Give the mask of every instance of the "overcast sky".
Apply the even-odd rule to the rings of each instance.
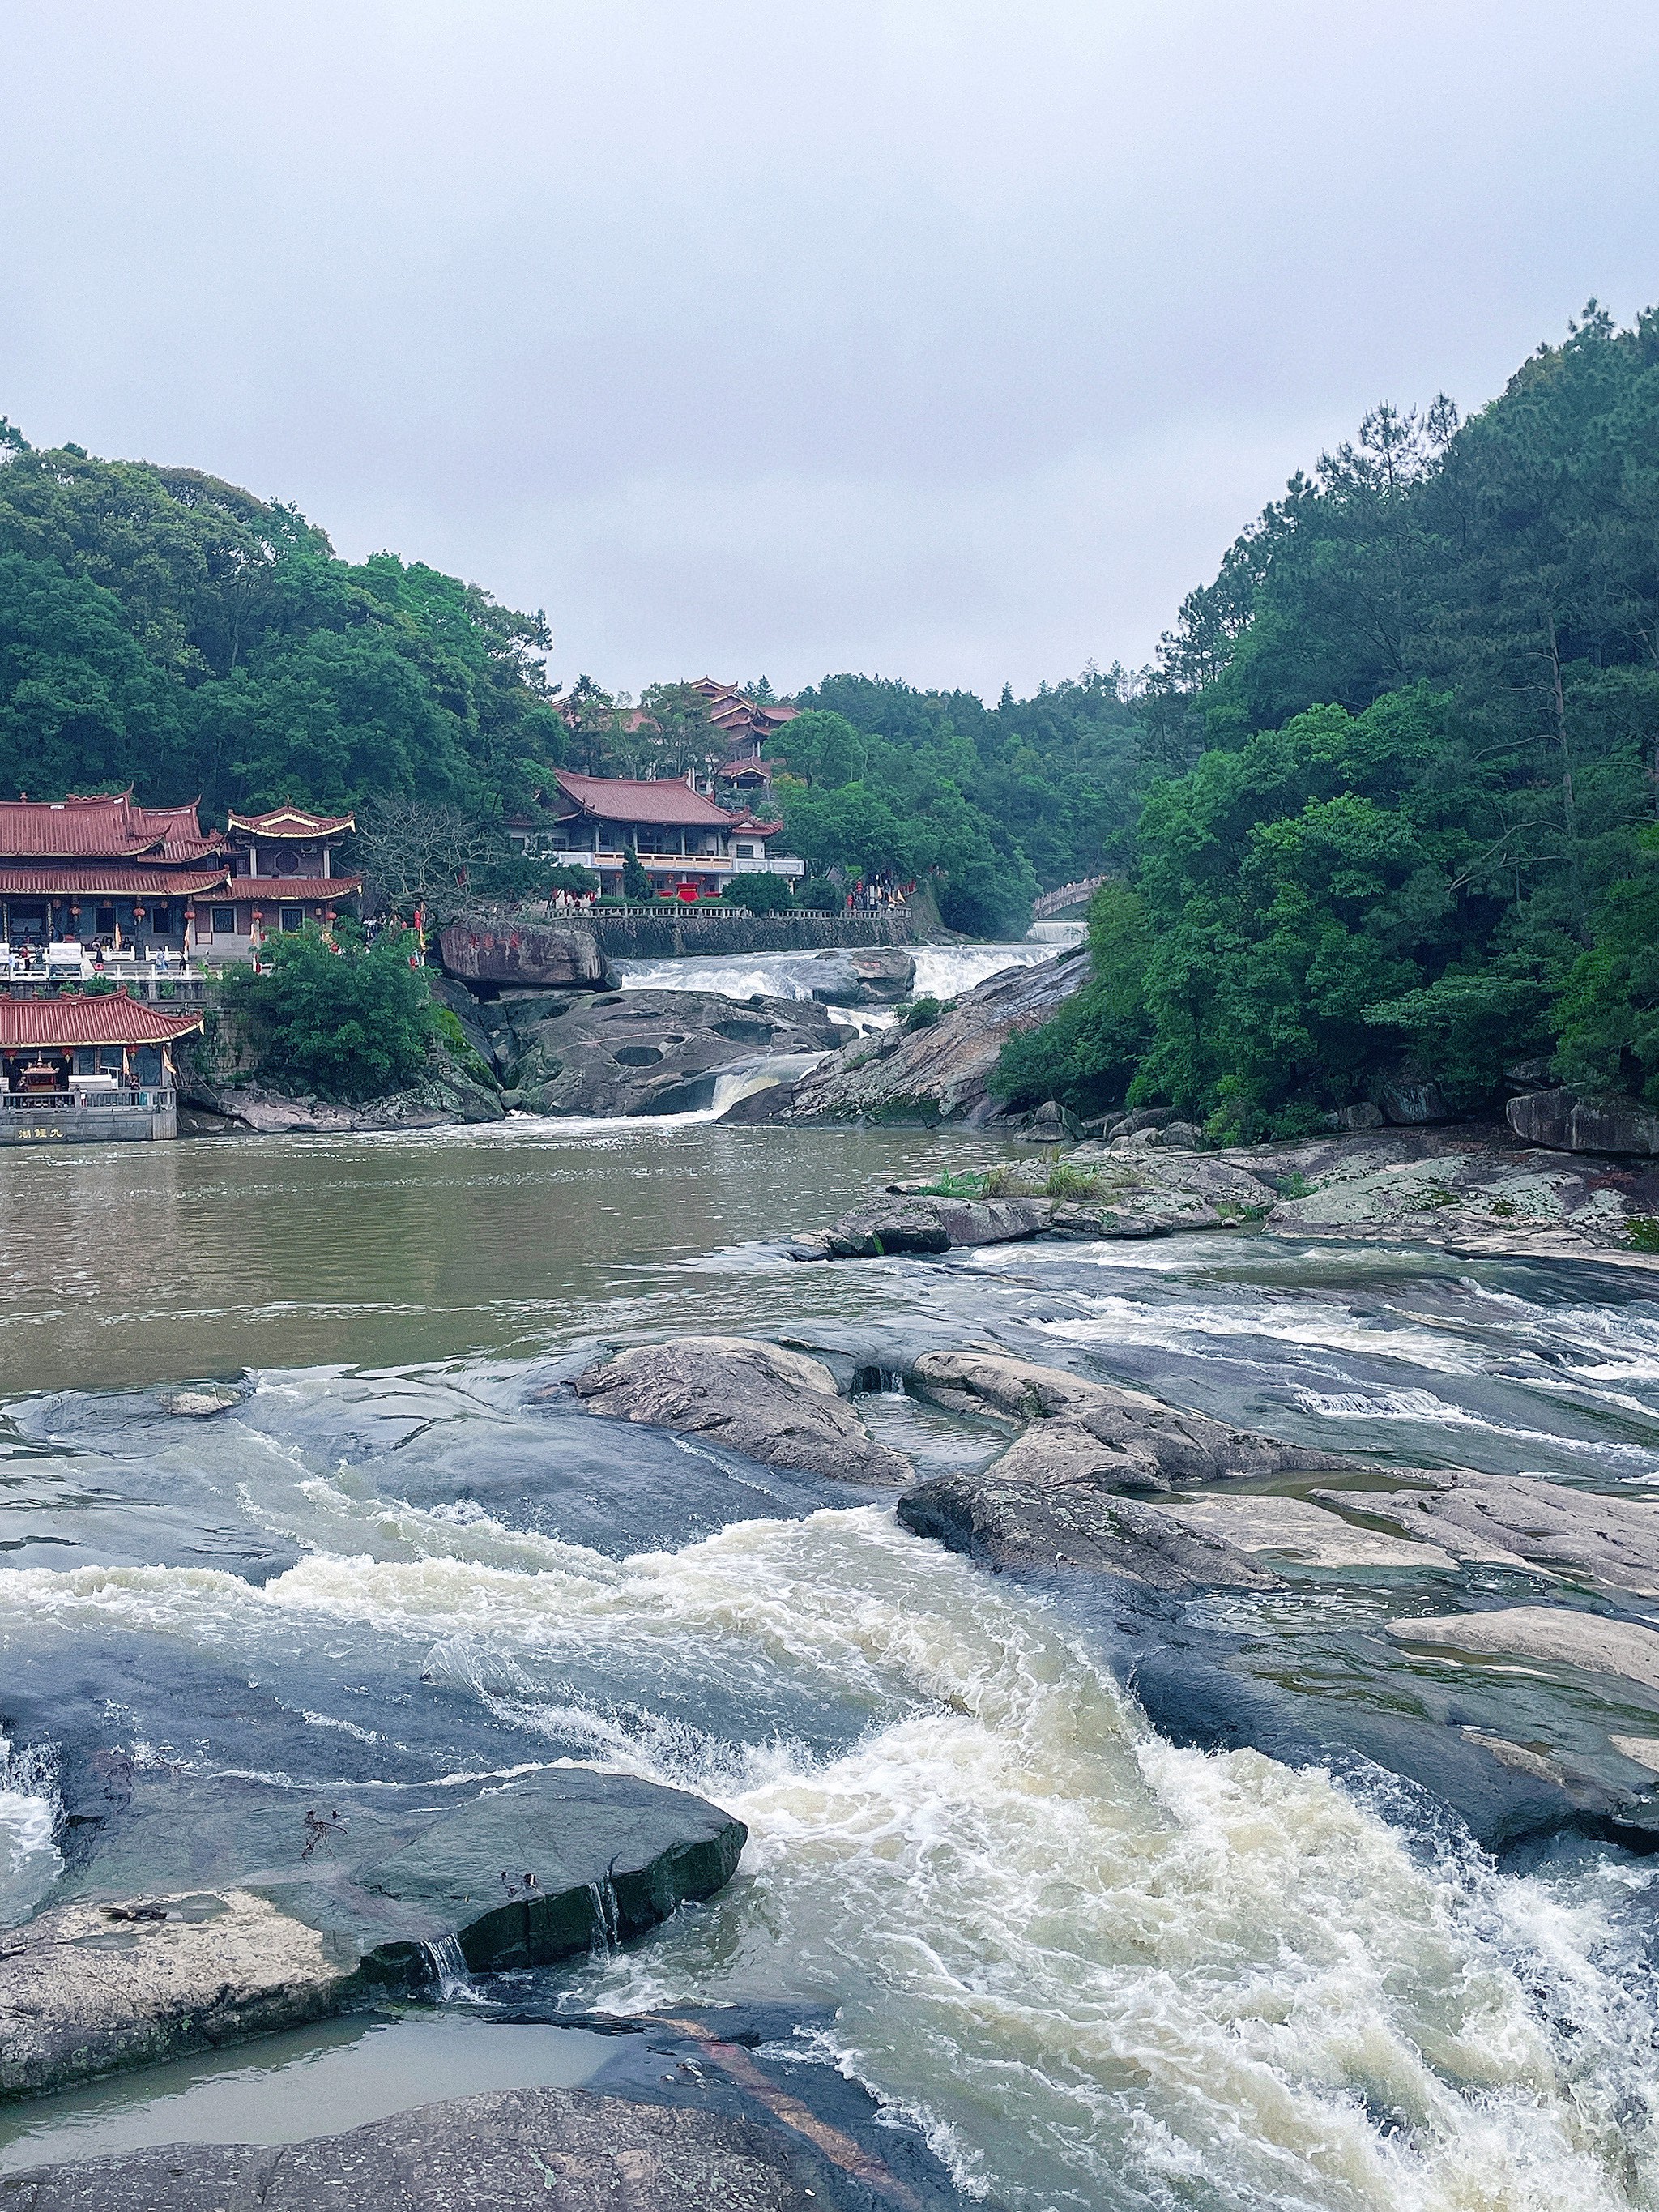
[[[1659,295],[1659,15],[1652,0],[1348,4],[1348,0],[284,0],[279,7],[1,0],[0,405],[33,441],[201,467],[301,506],[351,556],[390,546],[549,613],[555,674],[626,684],[702,672],[793,688],[842,668],[1019,691],[1115,658],[1138,665],[1240,526],[1378,398],[1477,405],[1595,293],[1624,320]]]

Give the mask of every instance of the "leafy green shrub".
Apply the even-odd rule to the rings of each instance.
[[[913,1000],[902,1009],[899,1017],[902,1028],[910,1031],[934,1025],[945,1010],[945,1003],[933,996],[922,995]]]
[[[1109,883],[1096,893],[1089,908],[1089,939],[1092,957],[1092,978],[1081,992],[1062,1004],[1050,1021],[1008,1037],[988,1085],[1012,1109],[1036,1105],[1050,1098],[1085,1116],[1121,1103],[1150,1036],[1142,988],[1150,945],[1138,895],[1123,883]]]
[[[1645,1254],[1659,1255],[1659,1218],[1636,1216],[1627,1221],[1624,1241],[1626,1249]]]
[[[945,1171],[924,1187],[918,1194],[963,1200],[977,1200],[986,1194],[986,1177],[975,1170]]]
[[[767,873],[754,872],[737,875],[720,895],[721,903],[740,908],[752,913],[763,914],[793,909],[795,902],[787,878]]]
[[[414,1079],[426,1062],[428,1041],[437,1026],[424,972],[410,963],[419,945],[411,932],[386,931],[371,945],[356,926],[341,920],[332,943],[313,927],[276,937],[265,946],[259,973],[248,966],[228,969],[222,987],[225,1006],[242,1017],[259,1073],[280,1086],[349,1103],[386,1095]]]
[[[1050,1165],[1044,1194],[1051,1198],[1087,1197],[1097,1194],[1102,1185],[1097,1171],[1076,1167],[1068,1161],[1055,1157]]]
[[[452,1007],[434,1000],[432,1008],[434,1034],[441,1039],[457,1064],[475,1080],[494,1087],[495,1080],[494,1072],[467,1038],[459,1018]]]

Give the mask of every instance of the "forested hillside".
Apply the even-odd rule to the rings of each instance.
[[[570,732],[553,706],[544,617],[513,612],[477,586],[386,553],[350,564],[299,512],[191,470],[95,459],[74,446],[41,452],[0,422],[0,790],[43,796],[131,783],[149,800],[201,797],[209,815],[290,799],[331,811],[396,797],[443,802],[485,824],[526,804],[566,756],[611,773],[641,774],[637,746],[605,741],[619,702],[584,678],[576,696],[603,708]],[[932,877],[944,910],[957,927],[995,935],[1023,929],[1035,890],[1127,859],[1139,799],[1139,728],[1119,677],[1093,674],[989,709],[975,696],[846,676],[810,692],[784,788],[792,836],[817,871]],[[651,686],[640,703],[699,703],[684,684]]]
[[[1505,1065],[1548,1056],[1569,1080],[1659,1095],[1659,311],[1620,331],[1593,305],[1562,344],[1540,349],[1492,404],[1462,424],[1444,400],[1419,416],[1381,409],[1238,539],[1214,581],[1188,598],[1140,708],[1147,755],[1185,769],[1149,792],[1127,875],[1098,915],[1095,992],[1054,1029],[1018,1044],[1004,1070],[1016,1097],[1055,1088],[1079,1105],[1130,1094],[1211,1118],[1217,1134],[1295,1129],[1411,1066],[1435,1076],[1453,1108],[1474,1110],[1501,1097]]]
[[[146,800],[202,798],[210,814],[289,799],[333,811],[380,793],[423,793],[485,815],[528,796],[561,756],[564,728],[550,706],[540,653],[549,641],[543,617],[512,613],[477,587],[386,554],[355,565],[335,557],[326,537],[296,512],[193,471],[94,459],[74,446],[41,453],[0,423],[0,789],[42,796],[132,783]]]

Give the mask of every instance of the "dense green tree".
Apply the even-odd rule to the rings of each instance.
[[[447,794],[486,817],[525,805],[562,758],[567,734],[544,675],[545,620],[501,607],[477,587],[386,554],[355,566],[335,557],[324,534],[295,512],[197,471],[96,460],[73,447],[39,453],[12,432],[0,440],[0,787],[51,794],[101,781],[134,781],[142,797],[167,800],[199,792],[210,811],[284,798],[324,807],[355,807],[376,791]]]
[[[410,963],[417,942],[410,933],[390,930],[369,944],[362,931],[343,921],[331,939],[313,927],[275,938],[264,949],[259,970],[238,967],[227,972],[223,994],[228,1010],[245,1023],[260,1073],[286,1090],[348,1103],[386,1095],[412,1081],[424,1065],[434,1026],[433,1008],[423,970]]]
[[[769,744],[769,757],[800,782],[824,790],[836,790],[861,778],[866,763],[866,744],[862,732],[843,715],[827,709],[805,709],[783,727]]]
[[[1493,1108],[1502,1097],[1504,1065],[1558,1052],[1561,1073],[1583,1082],[1652,1085],[1656,975],[1646,948],[1659,915],[1649,848],[1659,787],[1659,310],[1622,331],[1593,303],[1561,345],[1540,348],[1492,404],[1462,423],[1443,399],[1419,416],[1382,407],[1238,538],[1213,582],[1188,596],[1138,712],[1144,762],[1169,770],[1146,797],[1131,863],[1153,935],[1145,981],[1150,1037],[1131,1095],[1216,1115],[1218,1131],[1286,1127],[1370,1091],[1403,1064],[1432,1073],[1453,1108]],[[1070,1060],[1080,1065],[1086,1017],[1069,1017]]]

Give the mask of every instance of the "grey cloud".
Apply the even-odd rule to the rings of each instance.
[[[146,9],[10,11],[0,177],[8,214],[0,403],[34,438],[199,465],[300,502],[352,554],[389,544],[550,611],[558,666],[632,684],[679,669],[759,670],[792,685],[840,665],[991,687],[1148,653],[1179,599],[1263,501],[1377,398],[1482,399],[1593,290],[1626,315],[1659,294],[1650,138],[1659,75],[1659,21],[1645,5],[1399,6],[975,3],[975,0],[607,0],[598,5],[293,5],[264,14],[162,0]]]

